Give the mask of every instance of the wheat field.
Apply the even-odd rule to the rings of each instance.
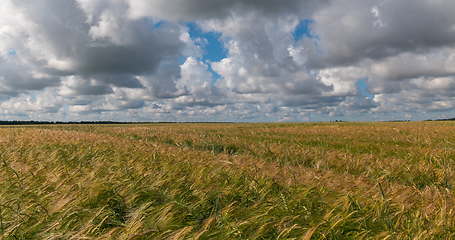
[[[455,239],[454,193],[455,175],[455,122],[407,122],[403,123],[349,123],[197,124],[87,125],[54,125],[0,128],[0,239],[303,239]]]

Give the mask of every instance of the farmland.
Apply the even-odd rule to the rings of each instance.
[[[301,123],[245,124],[177,124],[111,125],[50,125],[11,127],[0,127],[0,239],[306,239],[455,239],[455,122],[411,122],[407,123]]]

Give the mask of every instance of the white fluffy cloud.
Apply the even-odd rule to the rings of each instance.
[[[0,4],[0,117],[10,119],[112,120],[133,121],[158,120],[180,121],[191,120],[236,121],[290,121],[335,119],[342,118],[353,120],[352,115],[363,119],[400,118],[412,115],[417,119],[449,115],[454,107],[455,70],[455,3],[445,0],[345,0],[259,0],[180,0],[176,1],[154,0],[51,0],[25,1],[3,0]],[[194,22],[206,32],[217,32],[227,52],[227,57],[214,63],[202,57],[210,48],[202,49],[208,40],[191,34],[185,22]],[[311,36],[297,39],[293,35],[300,22],[305,19],[312,19]],[[362,92],[358,85],[361,78],[369,92]]]

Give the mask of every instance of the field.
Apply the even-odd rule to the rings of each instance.
[[[455,239],[454,189],[455,183],[455,122],[413,122],[408,123],[312,123],[290,124],[171,124],[127,125],[55,125],[0,128],[0,239],[303,239]]]

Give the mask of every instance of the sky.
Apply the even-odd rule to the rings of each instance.
[[[170,0],[1,0],[0,5],[0,120],[85,121],[101,120],[124,121],[232,121],[236,122],[315,121],[356,121],[419,120],[455,117],[455,1],[447,0]]]

